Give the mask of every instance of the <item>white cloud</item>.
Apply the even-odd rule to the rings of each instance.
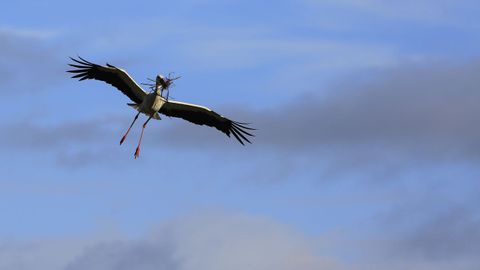
[[[53,46],[50,38],[56,35],[54,32],[39,30],[29,30],[5,27],[0,27],[0,94],[12,94],[18,92],[27,92],[31,93],[46,88],[50,88],[54,85],[59,82],[60,75],[65,70],[59,53],[64,48]]]
[[[356,68],[392,66],[396,61],[396,55],[394,49],[378,44],[374,44],[350,42],[345,42],[337,40],[319,39],[274,38],[250,37],[239,37],[228,39],[218,39],[211,37],[204,40],[200,40],[185,48],[190,55],[191,59],[199,63],[204,63],[205,67],[222,69],[227,68],[250,67],[276,63],[281,66],[291,65],[293,62],[296,67],[300,61],[303,71],[309,67],[314,66],[317,71],[320,69],[341,70]]]
[[[14,36],[20,38],[46,39],[52,38],[58,36],[59,32],[58,31],[42,29],[33,29],[19,28],[7,26],[0,26],[0,36],[3,35],[7,35]]]
[[[229,214],[216,212],[191,215],[165,223],[152,233],[142,238],[133,239],[115,230],[110,230],[88,236],[71,238],[65,237],[25,241],[0,240],[0,269],[11,270],[29,270],[38,269],[61,270],[125,270],[129,269],[144,270],[246,270],[321,270],[406,269],[430,270],[437,269],[477,269],[479,261],[475,257],[475,248],[478,244],[468,243],[468,238],[460,241],[454,238],[459,235],[467,237],[473,232],[474,239],[478,238],[478,220],[466,219],[462,221],[442,220],[440,227],[441,235],[436,236],[438,223],[421,223],[417,230],[405,232],[397,232],[389,230],[354,237],[346,232],[341,231],[312,238],[284,225],[262,217],[239,214]],[[443,255],[441,259],[422,255],[437,251],[451,250],[445,244],[453,243],[462,248]],[[460,223],[461,227],[454,226]],[[433,242],[436,246],[430,246]]]
[[[88,269],[167,269],[190,270],[221,270],[225,269],[236,270],[250,269],[255,270],[287,270],[291,269],[308,270],[337,269],[332,260],[323,258],[317,255],[307,239],[289,228],[266,219],[242,215],[205,214],[181,219],[165,225],[144,242],[133,242],[114,245],[99,245],[88,249],[68,266],[67,270]]]
[[[387,19],[433,23],[438,24],[457,24],[462,18],[460,11],[468,11],[472,9],[478,9],[478,5],[477,1],[465,0],[458,1],[452,0],[441,1],[423,0],[386,1],[380,0],[325,0],[321,1],[311,0],[306,0],[307,4],[320,8],[328,6],[338,7],[352,10],[360,14],[365,13]]]
[[[126,237],[122,238],[111,234],[81,238],[32,242],[26,243],[2,241],[0,245],[0,268],[7,270],[28,270],[32,269],[69,270],[85,269],[96,270],[114,270],[127,269],[148,270],[152,269],[187,270],[221,270],[225,269],[236,270],[287,270],[294,269],[303,270],[340,269],[333,259],[320,257],[312,244],[305,236],[286,226],[268,219],[238,214],[208,213],[204,215],[194,215],[163,224],[157,231],[142,239],[130,240]]]

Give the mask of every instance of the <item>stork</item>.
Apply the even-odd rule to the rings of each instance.
[[[106,66],[98,65],[90,62],[80,57],[77,59],[70,57],[73,62],[68,65],[75,69],[66,71],[74,74],[71,78],[77,78],[81,81],[88,79],[100,80],[113,86],[119,90],[134,102],[126,104],[137,110],[137,113],[125,134],[120,141],[120,145],[124,142],[132,127],[141,113],[145,114],[149,118],[143,124],[139,141],[134,155],[135,159],[139,157],[143,134],[148,122],[152,119],[161,120],[159,113],[169,117],[181,118],[197,125],[204,125],[215,128],[224,133],[229,137],[231,133],[243,146],[246,142],[251,143],[247,137],[254,136],[250,132],[255,129],[248,127],[248,123],[244,123],[233,121],[217,113],[206,107],[182,102],[174,101],[168,99],[168,92],[166,97],[162,96],[164,91],[168,91],[173,81],[181,77],[173,78],[170,76],[157,75],[155,80],[150,80],[156,84],[147,84],[152,91],[148,93],[141,88],[130,76],[125,70],[116,67],[107,63]]]

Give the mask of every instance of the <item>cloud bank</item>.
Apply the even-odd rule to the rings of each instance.
[[[319,256],[311,242],[303,235],[286,226],[264,218],[237,214],[229,214],[209,213],[201,215],[193,215],[166,223],[153,233],[143,239],[131,240],[125,237],[119,237],[115,240],[99,240],[94,244],[90,241],[52,242],[58,244],[57,249],[52,249],[51,244],[44,243],[44,249],[39,245],[6,245],[0,252],[0,258],[7,254],[11,255],[8,259],[0,261],[0,268],[5,269],[11,269],[15,266],[23,266],[15,269],[28,269],[77,270],[81,269],[102,270],[121,270],[125,269],[154,270],[164,269],[173,270],[221,270],[225,269],[240,270],[246,269],[259,270],[289,270],[294,268],[302,270],[339,269],[333,259]],[[34,261],[38,256],[42,257],[43,261]]]
[[[381,232],[355,237],[337,232],[313,237],[302,234],[290,227],[262,217],[239,214],[205,213],[191,215],[164,223],[146,237],[132,239],[124,235],[107,233],[89,237],[70,239],[45,239],[41,241],[27,242],[2,241],[0,247],[0,268],[5,269],[14,269],[27,270],[31,269],[76,270],[84,269],[101,270],[120,270],[127,269],[150,270],[166,269],[171,270],[220,270],[224,269],[281,270],[299,269],[304,270],[327,270],[406,269],[428,270],[439,269],[476,269],[480,263],[476,256],[478,232],[478,218],[470,212],[461,211],[457,214],[447,213],[447,215],[432,216],[432,223],[426,222],[412,230],[401,233]]]
[[[304,96],[273,110],[250,110],[230,108],[230,114],[252,122],[258,129],[254,143],[258,146],[279,151],[329,153],[336,153],[336,156],[361,154],[363,158],[378,156],[414,157],[422,160],[457,159],[477,160],[480,153],[480,128],[478,123],[480,92],[478,91],[480,67],[480,63],[476,61],[470,63],[454,65],[444,65],[432,63],[427,65],[406,65],[383,72],[375,72],[365,79],[346,78],[352,81],[340,82],[332,86],[329,94],[322,97],[314,96]],[[171,143],[179,146],[211,141],[210,136],[218,135],[197,128],[175,123],[171,129],[159,131]],[[223,144],[224,140],[216,140]]]

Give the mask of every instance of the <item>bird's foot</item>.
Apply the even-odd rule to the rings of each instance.
[[[122,145],[122,144],[125,140],[127,136],[128,135],[124,135],[120,141],[120,145]]]
[[[140,147],[137,147],[135,152],[134,157],[136,160],[139,156],[140,152]]]

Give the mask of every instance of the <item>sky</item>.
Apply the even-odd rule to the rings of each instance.
[[[219,1],[215,0],[155,1],[18,1],[3,2],[0,12],[0,95],[3,101],[0,116],[0,269],[101,270],[208,270],[274,270],[479,269],[480,231],[479,195],[480,121],[480,3],[472,0],[423,0],[385,1],[375,0]],[[137,123],[123,146],[118,143],[135,115],[126,96],[104,82],[72,80],[67,73],[69,58],[78,56],[99,64],[109,63],[124,69],[139,82],[170,72],[182,76],[171,90],[172,99],[204,105],[236,121],[248,122],[256,129],[253,144],[244,146],[214,129],[193,125],[179,119],[163,117],[161,121],[151,121],[146,130],[140,159],[133,159],[141,125]]]

